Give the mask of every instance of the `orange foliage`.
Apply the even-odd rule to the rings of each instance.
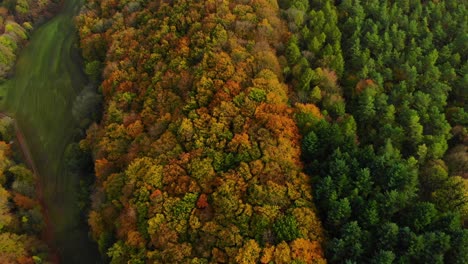
[[[294,240],[291,244],[292,254],[292,258],[300,260],[306,263],[313,263],[313,261],[324,258],[322,249],[321,248],[320,244],[316,241],[311,241],[301,238]]]
[[[128,92],[133,90],[133,83],[129,81],[124,81],[119,84],[118,88],[117,88],[119,92]]]
[[[95,173],[96,177],[100,180],[105,180],[105,179],[110,173],[113,167],[113,163],[108,161],[106,158],[102,158],[104,159],[99,159],[95,161]]]
[[[14,193],[13,199],[16,205],[19,207],[27,210],[32,209],[37,206],[38,206],[38,202],[32,199],[31,198],[18,193]]]
[[[363,90],[369,87],[371,87],[375,86],[375,84],[373,80],[369,79],[365,79],[360,81],[356,84],[355,90],[356,94],[360,94]]]
[[[186,57],[188,56],[190,51],[189,47],[190,43],[190,39],[186,36],[184,37],[183,37],[178,40],[177,51],[178,52],[180,56]]]
[[[139,232],[135,231],[129,231],[127,237],[127,242],[130,246],[137,247],[144,247],[145,243],[145,241],[144,239]]]
[[[101,215],[97,212],[93,210],[89,213],[88,219],[88,223],[91,229],[91,233],[92,233],[94,239],[97,240],[102,233],[104,232],[104,228]]]
[[[289,114],[293,111],[285,105],[273,105],[262,103],[256,110],[255,116],[260,122],[265,123],[265,127],[269,129],[275,134],[275,138],[282,137],[293,139],[298,138],[299,133],[298,132],[297,127],[294,121],[291,117],[285,114]]]
[[[81,28],[94,26],[91,20],[108,19],[115,23],[99,37],[108,41],[103,88],[106,110],[94,147],[96,158],[97,192],[115,195],[120,185],[103,183],[110,173],[126,174],[119,199],[93,202],[97,212],[90,212],[90,222],[95,240],[105,231],[112,232],[134,252],[140,252],[148,263],[182,263],[194,258],[206,258],[215,262],[239,262],[250,263],[267,260],[285,264],[292,260],[289,245],[284,241],[267,253],[263,247],[246,235],[254,232],[251,219],[261,211],[252,209],[254,203],[259,207],[275,205],[282,208],[275,213],[280,216],[292,211],[295,200],[304,200],[296,207],[303,208],[312,202],[308,179],[301,174],[299,131],[293,119],[294,111],[288,104],[287,86],[283,83],[282,66],[277,55],[287,38],[286,25],[280,18],[277,2],[264,0],[246,1],[192,1],[166,2],[142,1],[135,17],[126,20],[110,14],[120,12],[109,0],[102,6],[98,0],[89,0],[93,11],[84,12]],[[160,169],[152,171],[132,166],[133,159],[147,158]],[[322,117],[314,105],[302,105],[299,110]],[[298,220],[300,231],[321,225]],[[93,34],[84,29],[79,31],[82,39],[90,38]],[[151,238],[150,249],[143,241],[146,237]],[[157,187],[147,185],[150,181],[159,183]],[[312,239],[306,231],[304,240]],[[124,262],[130,261],[132,256],[125,256]],[[103,214],[107,209],[113,214]]]
[[[196,204],[199,209],[203,209],[207,207],[209,205],[208,202],[207,198],[208,198],[206,194],[201,194],[199,198],[198,199],[197,204]]]
[[[127,129],[127,133],[130,137],[135,138],[142,133],[143,133],[144,128],[141,121],[139,120],[136,121],[128,126]]]
[[[3,153],[3,155],[7,156],[11,156],[12,154],[11,145],[6,143],[7,142],[1,141],[0,142],[0,149]]]
[[[250,148],[251,146],[251,144],[249,140],[249,136],[247,133],[244,133],[240,134],[236,134],[229,144],[228,143],[229,151],[235,153],[239,153],[246,149]]]
[[[261,263],[264,264],[271,263],[273,259],[273,255],[275,248],[274,246],[270,246],[263,249],[262,256],[260,260]]]
[[[132,233],[135,229],[136,231],[136,213],[134,209],[130,207],[126,207],[120,215],[119,220],[118,218],[119,225],[120,223],[119,228],[117,231],[117,233],[120,238],[131,237],[135,240],[131,242],[137,244],[142,241],[140,241],[138,234],[129,234]]]
[[[221,250],[217,248],[213,248],[212,252],[213,260],[217,263],[226,263],[227,261],[227,257],[225,253]]]
[[[152,200],[157,198],[161,196],[162,194],[161,190],[158,189],[154,191],[153,192],[150,196],[150,197]]]
[[[21,258],[20,256],[17,260],[18,264],[33,264],[37,263],[31,258],[33,257],[29,257],[23,256]]]

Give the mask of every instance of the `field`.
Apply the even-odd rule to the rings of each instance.
[[[77,14],[83,0],[68,0],[61,13],[35,31],[27,47],[22,51],[17,64],[14,76],[8,81],[0,85],[0,110],[16,117],[30,147],[36,164],[39,170],[43,188],[44,199],[48,209],[56,242],[64,263],[91,263],[88,258],[93,257],[93,251],[88,241],[87,229],[79,224],[78,192],[79,178],[68,173],[64,169],[64,149],[71,141],[77,126],[71,111],[73,103],[79,93],[86,83],[86,77],[82,71],[77,42],[77,36],[72,17]],[[88,252],[84,254],[76,252]]]

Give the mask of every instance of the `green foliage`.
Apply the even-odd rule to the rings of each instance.
[[[66,165],[69,171],[78,172],[84,168],[90,167],[91,163],[91,157],[80,148],[78,143],[71,143],[73,144],[69,144],[65,150],[64,156]]]
[[[316,134],[312,131],[311,131],[304,137],[303,142],[303,151],[306,153],[316,153],[319,145],[319,140]]]
[[[279,1],[285,24],[279,20],[275,2],[258,2],[248,5],[240,1],[205,3],[177,1],[155,5],[142,1],[137,4],[89,0],[86,11],[78,18],[84,58],[88,60],[87,71],[91,76],[103,76],[102,91],[105,98],[105,114],[97,132],[88,137],[101,172],[117,172],[98,180],[96,195],[107,192],[109,200],[94,202],[107,223],[118,221],[108,228],[118,241],[109,252],[120,261],[179,262],[209,258],[210,262],[268,262],[289,263],[298,250],[288,248],[297,238],[314,239],[321,236],[314,213],[292,214],[290,210],[310,210],[313,196],[330,239],[326,251],[330,263],[439,263],[451,258],[463,257],[464,238],[462,225],[465,209],[465,181],[453,176],[442,163],[437,162],[451,145],[451,130],[459,132],[454,144],[462,144],[464,131],[450,126],[465,124],[462,88],[465,83],[466,66],[462,66],[466,53],[464,46],[466,6],[455,1],[440,2],[370,1],[347,0]],[[301,173],[302,164],[298,159],[299,130],[302,134],[302,154],[306,172],[313,177],[311,182]],[[463,172],[464,148],[451,155],[461,162],[448,164]],[[297,106],[296,129],[288,104]],[[103,234],[98,226],[93,226],[93,233]],[[144,166],[134,165],[141,159],[147,159]],[[314,183],[312,194],[305,183]],[[106,68],[102,75],[98,75],[100,68]],[[290,33],[283,31],[287,23]]]
[[[263,245],[268,241],[265,241],[264,236],[269,229],[271,220],[267,216],[258,214],[253,217],[252,218],[252,222],[250,225],[252,228],[253,236],[257,242],[261,245]]]
[[[409,224],[410,227],[417,232],[421,231],[430,224],[434,222],[434,219],[437,213],[434,204],[425,202],[422,202],[415,205],[411,208],[410,207],[408,217],[407,219],[412,221]]]
[[[351,214],[351,207],[347,198],[337,201],[332,201],[329,205],[329,210],[327,221],[330,225],[335,226],[339,226],[346,222],[348,222],[347,221]]]
[[[300,235],[295,217],[291,215],[287,215],[282,217],[281,217],[276,220],[273,225],[273,228],[277,238],[280,241],[291,241],[299,237],[300,237]]]
[[[112,235],[106,232],[100,235],[98,240],[97,241],[98,248],[100,252],[106,252],[106,251],[110,246],[112,243]]]
[[[287,42],[288,35],[276,3],[263,1],[247,4],[241,1],[215,2],[179,1],[157,5],[147,1],[138,1],[138,5],[120,2],[89,0],[78,20],[81,44],[88,74],[102,77],[101,89],[104,99],[104,115],[101,122],[82,143],[90,148],[94,156],[97,178],[95,195],[104,199],[94,201],[90,221],[93,237],[100,242],[100,251],[110,253],[116,262],[186,263],[223,262],[249,263],[274,257],[278,263],[289,263],[293,258],[323,260],[321,224],[315,214],[307,178],[301,171],[298,129],[293,120],[294,110],[289,106],[288,97],[289,90],[282,72],[287,60],[298,61],[298,66],[289,69],[296,76],[305,76],[303,98],[309,98],[310,82],[319,82],[321,78],[304,57],[299,43]],[[302,117],[310,125],[322,118],[312,105],[306,105]],[[307,12],[291,10],[291,14],[303,14],[294,18],[297,23],[306,22]],[[294,243],[300,236],[299,249],[291,249],[287,242]],[[103,234],[113,235],[112,243],[104,243]],[[298,7],[308,9],[308,2],[297,1]],[[289,58],[282,56],[288,46]]]
[[[125,248],[125,247],[122,242],[119,241],[110,247],[107,252],[107,256],[111,259],[110,263],[121,263],[124,261],[126,253]]]
[[[317,86],[315,86],[312,90],[310,94],[310,99],[312,103],[316,103],[320,102],[322,98],[322,94],[321,89]]]
[[[93,82],[98,82],[100,79],[101,74],[102,70],[102,65],[100,61],[95,60],[95,61],[90,62],[85,64],[85,72]]]
[[[186,193],[183,198],[174,205],[171,209],[173,217],[174,217],[180,220],[184,219],[188,219],[188,217],[195,206],[195,202],[197,201],[198,197],[198,193]]]
[[[454,175],[462,174],[464,157],[461,143],[466,134],[461,126],[464,122],[464,95],[457,87],[463,82],[466,66],[461,66],[458,56],[467,50],[455,45],[455,40],[465,34],[462,28],[466,28],[466,6],[456,1],[439,2],[367,1],[343,0],[334,8],[332,1],[310,1],[310,16],[303,25],[294,24],[294,19],[287,17],[293,35],[292,42],[297,43],[308,64],[314,67],[319,78],[306,83],[313,88],[308,99],[321,108],[326,119],[312,124],[299,115],[295,118],[303,135],[302,150],[307,172],[314,176],[314,197],[330,237],[326,256],[331,263],[442,263],[448,261],[467,261],[455,240],[463,241],[463,222],[466,218],[466,181]],[[303,99],[301,90],[308,79],[300,75],[307,67],[297,67],[297,60],[288,60],[299,101]],[[441,159],[449,147],[457,145],[445,158],[450,170]],[[326,68],[335,69],[336,75],[332,74]],[[451,140],[451,130],[458,137]],[[445,31],[451,27],[451,38]],[[341,43],[344,52],[335,43]]]
[[[396,258],[395,254],[391,251],[380,251],[372,258],[371,263],[380,264],[389,264],[393,263]]]
[[[27,0],[17,0],[16,3],[15,11],[23,15],[27,14],[29,11],[29,4]]]
[[[26,40],[27,38],[26,31],[21,26],[16,23],[7,23],[5,27],[5,33],[14,37],[17,41]]]
[[[358,261],[360,256],[363,254],[364,250],[362,242],[363,242],[363,232],[357,222],[353,221],[346,224],[341,228],[340,233],[340,238],[333,238],[329,243],[328,248],[332,255],[330,258],[330,261],[335,262],[341,259],[346,259],[349,261]]]
[[[266,100],[266,94],[265,90],[256,88],[252,88],[250,92],[248,97],[252,100],[256,101],[257,102],[261,102]]]
[[[14,261],[18,258],[26,255],[26,251],[24,247],[24,243],[25,243],[24,239],[25,238],[18,235],[10,233],[1,233],[0,236],[0,250],[1,254],[5,256],[7,262],[8,261]]]
[[[289,63],[291,64],[295,64],[299,59],[302,55],[301,56],[300,50],[296,42],[292,37],[291,39],[288,43],[286,50],[286,55]]]

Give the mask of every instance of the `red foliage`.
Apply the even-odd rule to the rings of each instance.
[[[32,264],[37,263],[31,258],[33,257],[29,257],[23,256],[21,258],[20,256],[17,260],[18,264]]]
[[[153,191],[151,195],[150,196],[150,197],[152,200],[157,198],[161,196],[162,194],[161,190],[157,189],[158,190]]]
[[[13,199],[16,205],[19,207],[27,210],[32,209],[38,205],[38,202],[32,199],[31,198],[18,193],[14,193]]]
[[[208,200],[207,200],[208,198],[206,194],[201,194],[199,198],[198,197],[197,206],[199,209],[203,209],[206,208],[209,204],[208,205]]]
[[[360,81],[356,84],[356,86],[355,90],[357,94],[359,94],[365,89],[369,87],[375,86],[375,84],[373,80],[369,79],[365,79]]]
[[[106,178],[110,173],[113,167],[113,163],[108,161],[107,159],[103,158],[104,159],[99,159],[95,161],[95,173],[97,178],[101,180],[105,180],[105,176]]]

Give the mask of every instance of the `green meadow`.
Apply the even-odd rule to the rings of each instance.
[[[63,10],[55,17],[35,30],[28,45],[21,51],[13,77],[9,80],[0,85],[0,110],[14,116],[17,120],[30,148],[39,171],[43,188],[44,198],[52,226],[55,242],[61,256],[61,263],[94,263],[96,247],[89,242],[86,226],[80,223],[80,211],[78,205],[79,176],[67,173],[64,164],[64,152],[66,147],[72,140],[78,125],[72,115],[72,107],[75,100],[87,83],[87,79],[83,72],[78,47],[78,38],[73,18],[78,12],[84,0],[66,0]]]

